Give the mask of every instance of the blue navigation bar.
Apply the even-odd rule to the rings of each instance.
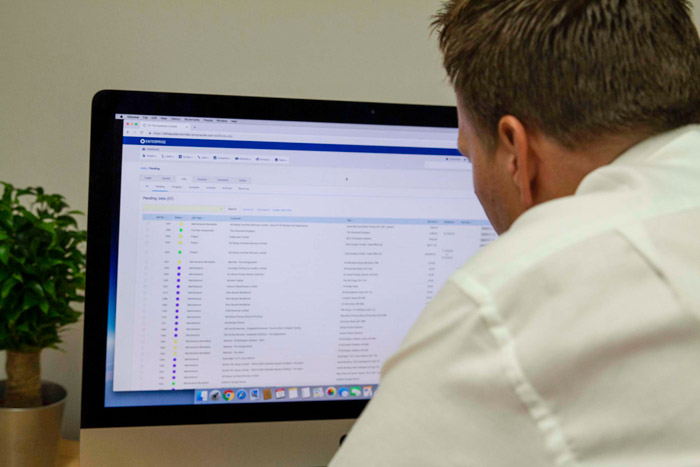
[[[458,149],[421,147],[386,146],[364,145],[332,144],[302,143],[280,142],[250,141],[214,140],[198,139],[137,137],[123,136],[123,145],[156,146],[165,146],[215,148],[272,150],[285,151],[303,151],[326,152],[395,154],[443,156],[462,156]]]
[[[281,216],[242,216],[224,215],[144,214],[142,220],[151,221],[183,221],[206,222],[237,222],[270,223],[310,223],[333,224],[387,224],[410,225],[444,225],[467,226],[489,226],[490,224],[487,220],[471,219],[456,220],[452,219],[415,219],[393,218],[359,218],[337,217],[303,217]]]

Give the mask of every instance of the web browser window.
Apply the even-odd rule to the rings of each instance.
[[[455,269],[496,236],[473,192],[470,162],[456,151],[456,130],[442,128],[218,119],[139,115],[116,115],[123,127],[121,188],[115,311],[110,314],[106,406],[163,404],[163,391],[174,392],[167,403],[262,403],[371,397],[377,386],[382,362],[395,351],[423,308]]]

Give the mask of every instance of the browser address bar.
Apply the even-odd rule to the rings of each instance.
[[[456,148],[456,143],[447,142],[443,139],[437,140],[397,138],[376,138],[330,135],[308,134],[270,133],[225,133],[205,131],[167,131],[170,129],[163,129],[155,130],[149,129],[149,136],[158,137],[197,138],[217,138],[231,140],[245,140],[278,142],[282,141],[289,142],[327,144],[359,144],[372,145],[433,147],[449,149]]]
[[[165,130],[169,129],[174,130],[191,130],[191,123],[163,122],[144,122],[141,124],[141,128],[147,128],[153,130]]]

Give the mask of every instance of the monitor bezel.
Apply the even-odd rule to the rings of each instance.
[[[87,277],[84,328],[81,428],[172,425],[344,419],[356,418],[367,404],[366,400],[234,404],[141,406],[129,407],[105,407],[105,384],[107,349],[107,331],[111,245],[115,241],[111,234],[117,231],[121,174],[121,142],[116,132],[121,130],[114,122],[118,114],[153,115],[334,123],[372,124],[450,128],[457,128],[456,107],[443,106],[234,96],[134,91],[102,90],[95,95],[92,102],[88,218]]]

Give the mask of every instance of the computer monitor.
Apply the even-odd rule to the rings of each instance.
[[[114,91],[101,91],[93,99],[92,121],[81,440],[81,460],[84,465],[198,465],[202,463],[246,465],[325,465],[356,418],[379,387],[381,363],[396,350],[409,328],[449,275],[495,235],[473,191],[470,162],[456,150],[456,115],[453,107]]]

